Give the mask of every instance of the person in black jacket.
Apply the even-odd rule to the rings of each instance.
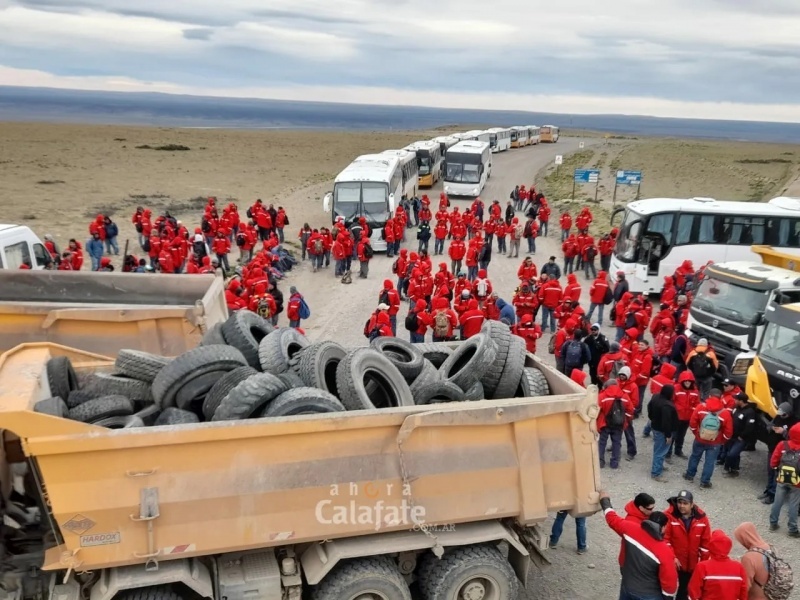
[[[769,467],[769,461],[776,447],[785,440],[787,439],[789,429],[795,424],[798,423],[798,419],[794,416],[792,404],[788,402],[784,402],[779,405],[777,413],[768,427],[770,429],[767,442],[768,447],[767,458],[767,470],[768,476],[767,485],[764,491],[758,498],[763,503],[768,505],[773,503],[776,490],[776,470]]]
[[[605,335],[600,332],[600,325],[596,323],[591,326],[590,333],[584,340],[590,351],[589,370],[590,377],[592,384],[599,385],[599,380],[597,370],[602,355],[610,351],[610,345],[608,340]]]
[[[667,482],[666,478],[663,477],[664,461],[670,447],[673,435],[678,430],[678,415],[673,401],[674,387],[668,384],[663,386],[660,392],[653,396],[648,405],[648,417],[651,423],[651,427],[654,444],[651,471],[651,478],[659,482]]]
[[[740,458],[741,452],[750,443],[755,440],[756,430],[757,411],[746,394],[742,392],[736,395],[736,405],[732,411],[733,423],[733,436],[724,446],[720,456],[717,461],[719,465],[724,465],[724,476],[735,477],[739,476]]]

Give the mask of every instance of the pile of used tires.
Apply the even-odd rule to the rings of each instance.
[[[454,348],[442,343],[414,344],[395,338],[377,338],[367,347],[348,349],[333,341],[312,342],[293,328],[274,328],[269,322],[249,311],[239,311],[207,332],[200,346],[171,359],[135,350],[120,350],[113,374],[94,373],[80,382],[67,357],[55,357],[48,362],[47,375],[53,397],[37,402],[34,411],[110,428],[122,428],[259,418],[431,404],[436,403],[549,395],[549,387],[541,370],[525,367],[525,343],[504,324],[493,321],[486,322],[481,332]]]

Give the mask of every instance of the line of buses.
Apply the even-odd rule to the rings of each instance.
[[[432,187],[442,179],[444,190],[449,196],[478,197],[492,173],[492,154],[539,143],[557,143],[559,136],[559,128],[551,125],[543,126],[520,126],[469,131],[413,143],[402,149],[387,150],[381,153],[359,156],[336,177],[333,191],[325,195],[322,205],[325,211],[331,213],[333,222],[341,216],[348,226],[360,217],[365,217],[373,230],[371,241],[375,251],[385,250],[386,244],[381,238],[381,230],[401,199],[416,197],[420,189]]]

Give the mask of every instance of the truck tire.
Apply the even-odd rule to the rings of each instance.
[[[547,396],[550,394],[549,385],[544,375],[539,369],[530,367],[525,367],[523,371],[515,397],[523,397],[521,398]]]
[[[437,369],[441,367],[445,360],[452,354],[453,350],[443,342],[434,342],[432,343],[417,344],[413,345],[422,353],[423,357],[430,361]]]
[[[147,406],[136,412],[132,415],[139,418],[143,421],[144,426],[152,426],[160,414],[160,410],[155,404],[151,404]]]
[[[155,426],[174,425],[198,423],[200,418],[193,412],[173,407],[168,407],[159,415],[154,424]]]
[[[170,362],[169,358],[133,349],[121,349],[118,354],[115,363],[115,371],[127,377],[151,384],[160,370]]]
[[[221,331],[227,344],[239,349],[246,359],[248,364],[252,367],[260,370],[259,353],[259,344],[275,330],[271,323],[262,317],[248,310],[240,310],[233,313],[222,325]]]
[[[177,392],[175,396],[175,404],[178,408],[191,411],[196,409],[200,411],[207,395],[212,388],[227,371],[212,371],[201,374],[187,381]]]
[[[201,346],[216,345],[225,345],[227,344],[222,331],[222,323],[217,323],[210,327],[203,336],[199,345]]]
[[[477,401],[485,399],[485,394],[483,386],[480,382],[478,382],[465,392],[465,400],[470,401]]]
[[[263,371],[277,375],[289,370],[291,361],[294,356],[310,345],[309,340],[295,329],[291,328],[280,328],[275,330],[262,340],[258,350],[258,355],[260,362],[259,368]]]
[[[277,417],[321,413],[340,412],[346,410],[341,402],[330,392],[310,387],[300,387],[284,392],[268,403],[261,417]]]
[[[456,384],[442,381],[422,386],[414,395],[416,405],[425,405],[456,401],[460,402],[465,400],[465,394]]]
[[[311,600],[339,600],[360,598],[371,598],[375,600],[411,600],[411,594],[408,585],[392,559],[384,556],[369,557],[347,560],[337,565],[311,592]]]
[[[211,421],[217,409],[222,401],[230,392],[235,387],[240,383],[250,377],[257,374],[258,371],[248,366],[241,366],[225,373],[214,385],[210,390],[206,396],[203,403],[202,410],[206,420]]]
[[[496,345],[486,333],[481,333],[471,337],[459,346],[443,364],[439,370],[442,378],[455,384],[465,391],[469,389],[480,380],[486,389],[486,384],[482,379],[497,358],[497,352]]]
[[[512,334],[508,326],[498,321],[486,320],[481,329],[481,333],[489,336],[496,346],[497,350],[496,359],[480,379],[483,385],[486,397],[490,399],[496,397],[496,393],[509,354],[511,342]]]
[[[92,422],[91,424],[111,429],[118,429],[137,428],[145,426],[144,421],[139,417],[135,415],[128,416],[116,416],[100,419]]]
[[[215,345],[197,347],[178,356],[162,369],[153,381],[152,392],[157,405],[162,409],[174,405],[177,392],[186,382],[202,374],[214,371],[228,371],[247,364],[246,359],[239,350],[231,346]]]
[[[339,398],[347,410],[360,410],[414,405],[413,396],[407,382],[394,364],[374,348],[359,348],[348,353],[337,367],[336,379]]]
[[[441,559],[430,553],[423,558],[418,570],[418,586],[423,600],[454,600],[467,597],[488,598],[495,600],[516,600],[519,592],[519,583],[515,573],[506,559],[496,546],[485,545],[473,545],[448,549]]]
[[[298,374],[306,386],[315,387],[329,392],[338,397],[338,390],[336,382],[336,370],[340,362],[346,355],[346,350],[339,344],[333,341],[323,341],[309,345],[294,356],[291,361],[292,370]]]
[[[494,393],[491,399],[502,399],[513,398],[519,386],[525,364],[526,350],[526,345],[524,340],[520,337],[512,334],[509,341],[509,349],[500,378]]]
[[[282,374],[277,375],[278,379],[279,379],[286,385],[288,389],[292,389],[302,387],[308,387],[298,375],[291,369]]]
[[[416,394],[419,390],[423,386],[437,382],[442,381],[440,372],[429,360],[425,359],[423,363],[423,369],[411,384],[410,387],[412,394]]]
[[[422,354],[415,346],[415,345],[395,337],[378,337],[371,342],[370,346],[382,353],[394,364],[398,371],[402,374],[406,381],[410,383],[418,376],[422,369],[424,364],[424,358]]]
[[[33,408],[34,412],[64,418],[66,418],[68,413],[68,407],[62,398],[58,397],[52,397],[37,402]]]
[[[248,378],[233,388],[220,404],[214,414],[212,421],[218,421],[239,420],[259,416],[269,402],[287,390],[287,386],[276,376],[269,373],[259,373]]]
[[[89,400],[99,397],[99,395],[85,390],[72,390],[66,400],[66,404],[69,409],[73,408]]]
[[[64,356],[57,356],[48,360],[46,364],[46,373],[50,389],[51,397],[59,397],[63,399],[68,398],[70,392],[78,389],[78,379],[73,367],[69,358]]]
[[[84,390],[88,392],[96,394],[97,397],[103,396],[118,395],[126,397],[133,401],[140,402],[149,403],[153,402],[153,398],[150,384],[145,382],[115,374],[97,373],[93,373],[87,380]]]
[[[123,590],[117,595],[114,600],[184,600],[189,597],[181,595],[170,586],[165,585]]]
[[[133,414],[133,403],[129,398],[118,395],[111,395],[101,397],[85,402],[74,408],[69,410],[68,417],[73,420],[89,423],[110,417],[121,416],[128,416]]]

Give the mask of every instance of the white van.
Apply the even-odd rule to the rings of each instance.
[[[29,227],[25,226],[9,224],[0,224],[0,269],[19,269],[23,264],[27,264],[33,269],[44,269],[52,260],[43,243]]]

